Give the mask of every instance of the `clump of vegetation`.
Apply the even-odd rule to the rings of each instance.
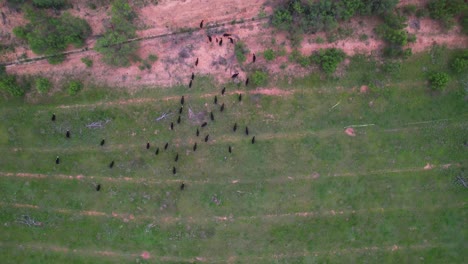
[[[263,55],[264,57],[267,61],[271,61],[275,59],[276,57],[275,53],[272,49],[268,49],[263,52]]]
[[[35,81],[35,87],[39,93],[44,94],[48,92],[51,87],[51,84],[48,78],[42,77],[37,77]]]
[[[451,62],[450,67],[453,72],[457,74],[464,72],[468,70],[468,51],[466,51],[459,56],[458,56]]]
[[[439,20],[446,29],[449,29],[454,26],[455,22],[455,17],[463,11],[467,9],[466,5],[463,0],[432,0],[428,3],[427,7],[430,17],[434,19]]]
[[[443,90],[449,82],[450,78],[448,74],[443,72],[435,72],[430,74],[428,79],[429,81],[430,87],[434,90]]]
[[[289,61],[297,63],[303,67],[307,67],[310,66],[311,62],[310,58],[307,56],[302,55],[298,50],[293,50],[290,55],[289,57]]]
[[[407,18],[398,14],[390,13],[385,16],[383,24],[379,25],[376,29],[377,35],[386,41],[388,45],[384,50],[384,55],[388,57],[394,57],[407,56],[411,54],[409,51],[404,50],[403,46],[405,46],[410,42],[415,42],[416,40],[415,35],[410,34],[405,30]]]
[[[66,4],[66,0],[32,0],[33,5],[40,8],[53,8],[58,9],[63,8]]]
[[[81,61],[89,68],[93,66],[93,60],[92,60],[88,57],[83,57],[85,58],[81,58]]]
[[[16,27],[12,30],[16,37],[26,40],[33,52],[37,54],[46,55],[56,55],[66,49],[69,44],[78,47],[83,46],[86,39],[91,33],[91,29],[88,23],[84,20],[73,16],[66,12],[60,17],[53,17],[47,16],[45,12],[40,10],[34,10],[31,8],[26,8],[25,17],[31,22],[23,27]],[[56,64],[62,62],[64,58],[63,54],[58,56],[52,57],[47,61],[52,64]]]
[[[322,49],[316,53],[311,56],[311,60],[319,65],[320,65],[321,69],[328,75],[330,75],[335,72],[339,64],[345,59],[346,55],[341,49],[331,48],[323,50],[324,49]]]
[[[67,86],[68,93],[71,95],[75,95],[83,88],[83,84],[79,81],[77,80],[73,80],[69,82]]]
[[[130,65],[131,59],[135,57],[135,53],[138,47],[137,42],[128,42],[129,39],[136,37],[136,28],[132,23],[136,16],[136,15],[126,0],[117,0],[112,3],[111,14],[111,24],[102,37],[97,40],[95,49],[103,55],[103,61],[110,65],[120,67],[127,67]]]
[[[402,7],[402,12],[407,16],[409,16],[415,14],[417,11],[417,6],[412,4],[408,5],[406,5]]]
[[[11,75],[6,73],[5,68],[4,66],[0,66],[0,91],[4,91],[13,96],[18,96],[16,97],[23,96],[25,92],[25,91],[18,83],[15,75]]]
[[[254,71],[253,71],[250,77],[250,78],[252,82],[255,86],[263,86],[267,84],[269,76],[267,72],[262,70],[256,70]]]
[[[158,60],[158,56],[154,54],[150,54],[150,56],[149,54],[147,60],[153,63],[157,61]]]
[[[246,56],[249,52],[248,48],[246,46],[242,41],[237,41],[235,45],[235,54],[238,62],[241,63],[245,62],[246,58]]]

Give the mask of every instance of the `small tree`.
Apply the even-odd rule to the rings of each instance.
[[[23,88],[22,87],[18,85],[15,75],[11,75],[7,74],[4,70],[4,66],[0,66],[0,90],[4,91],[8,93],[13,96],[23,96],[25,92]]]
[[[68,93],[71,95],[75,95],[81,90],[83,86],[81,82],[76,80],[73,80],[68,83]]]
[[[251,79],[253,84],[256,86],[262,86],[267,84],[269,76],[268,77],[268,73],[262,70],[255,70],[251,75]]]
[[[263,54],[264,58],[268,61],[271,61],[275,59],[275,53],[272,49],[268,49],[264,51]]]
[[[44,77],[37,77],[35,81],[35,86],[38,92],[42,94],[47,93],[49,90],[51,86],[50,80]]]
[[[320,65],[321,69],[327,74],[330,75],[335,72],[336,69],[340,63],[344,60],[346,56],[344,52],[340,49],[332,48],[328,48],[330,49],[322,50],[322,49],[318,52],[316,54],[312,55],[312,61]]]
[[[446,86],[448,83],[450,79],[448,74],[443,72],[435,72],[429,75],[429,81],[430,85],[433,90],[443,90]]]
[[[86,66],[87,67],[89,68],[93,66],[93,60],[92,60],[88,57],[83,57],[85,58],[81,58],[81,60]]]
[[[246,46],[242,41],[237,41],[235,45],[235,54],[238,62],[241,63],[245,62],[246,58],[246,54],[250,53]]]

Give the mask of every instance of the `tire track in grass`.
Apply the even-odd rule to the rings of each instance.
[[[276,139],[292,140],[304,138],[310,136],[329,136],[335,134],[340,134],[344,133],[344,128],[342,129],[334,128],[336,129],[325,129],[317,131],[304,131],[296,132],[274,133],[265,133],[256,135],[256,139],[260,140],[278,140]],[[386,133],[390,133],[423,129],[429,127],[434,123],[441,122],[445,122],[453,126],[459,125],[463,126],[468,124],[467,122],[460,118],[464,117],[464,115],[458,117],[434,120],[415,122],[404,124],[400,127],[383,129],[381,131]],[[53,152],[70,153],[89,151],[93,151],[99,149],[97,146],[75,146],[74,147],[65,149],[60,147],[50,148],[17,148],[19,147],[11,148],[3,148],[4,151],[16,152],[25,151],[25,150],[37,153]],[[224,143],[232,143],[244,141],[245,137],[226,135],[222,135],[212,140],[207,144]],[[114,144],[116,145],[106,146],[106,150],[120,150],[137,149],[142,147],[142,144]],[[171,141],[177,142],[179,147],[191,147],[194,143],[190,141],[182,141],[181,138],[176,138]],[[371,129],[379,126],[367,126],[359,129]],[[440,126],[445,129],[446,124]]]

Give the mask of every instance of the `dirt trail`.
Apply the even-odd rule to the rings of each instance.
[[[182,1],[162,0],[155,6],[149,5],[139,10],[140,21],[146,25],[138,32],[138,36],[144,37],[174,33],[184,28],[196,29],[193,33],[183,33],[141,41],[138,53],[143,59],[150,54],[157,54],[159,59],[150,70],[140,70],[138,62],[127,68],[114,68],[104,65],[100,60],[100,55],[91,50],[69,55],[64,63],[57,65],[50,65],[45,60],[23,64],[7,66],[8,72],[19,74],[44,74],[57,83],[66,78],[82,78],[94,82],[133,89],[143,86],[161,86],[188,85],[190,75],[193,71],[196,75],[211,75],[219,82],[228,82],[232,73],[239,71],[241,80],[246,78],[245,74],[253,66],[269,69],[273,76],[306,74],[307,70],[295,65],[289,64],[287,69],[281,69],[280,65],[287,62],[287,57],[280,57],[272,62],[266,62],[260,54],[264,50],[271,46],[273,35],[277,43],[289,43],[285,33],[276,33],[270,28],[264,28],[265,20],[252,20],[262,11],[263,0],[192,0]],[[349,26],[355,30],[352,37],[332,43],[317,44],[315,40],[324,34],[305,35],[301,50],[305,55],[321,48],[338,47],[343,49],[350,55],[357,53],[370,53],[380,49],[383,43],[373,34],[373,29],[377,23],[376,19],[358,19],[351,21]],[[424,19],[419,21],[420,29],[407,28],[417,35],[417,42],[411,45],[414,52],[419,52],[431,46],[434,42],[452,47],[467,47],[468,38],[460,34],[457,28],[445,33],[435,21]],[[215,37],[219,37],[224,32],[232,33],[234,39],[244,41],[251,52],[258,55],[256,65],[250,65],[251,53],[247,57],[247,63],[242,66],[237,63],[234,54],[234,47],[225,37],[223,46],[209,42],[206,36],[207,32]],[[107,18],[105,9],[89,10],[84,3],[77,2],[77,7],[71,12],[86,18],[90,23],[95,35],[103,32],[102,24]],[[88,70],[80,60],[87,55],[94,60],[94,66]],[[25,23],[16,19],[23,14],[10,13],[12,23]],[[359,36],[365,34],[370,38],[366,41],[360,41]],[[263,12],[268,15],[272,14],[271,7],[266,7]],[[95,37],[86,42],[88,47],[92,48]],[[204,29],[199,30],[200,20],[205,20]],[[231,25],[231,21],[240,21],[245,20],[241,24]],[[201,60],[196,68],[194,62],[197,57]],[[30,51],[19,49],[16,54],[26,51],[30,55]],[[286,50],[291,51],[290,47],[286,44]],[[196,79],[193,88],[198,86]]]

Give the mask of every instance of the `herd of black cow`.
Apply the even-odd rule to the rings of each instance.
[[[234,43],[234,39],[231,36],[231,34],[225,33],[220,37],[215,37],[215,42],[222,46],[223,37],[227,37],[231,43]],[[181,114],[182,114],[185,101],[185,97],[183,95],[180,100],[181,105],[178,112],[179,114],[177,120],[176,119],[177,124],[181,124]],[[200,130],[208,125],[208,122],[203,122],[200,126],[196,128],[196,136],[199,137],[200,135]],[[189,88],[192,88],[192,85],[195,78],[195,73],[192,72],[189,84]],[[67,139],[71,139],[71,132],[67,129],[65,136]],[[232,74],[230,78],[234,79],[238,78],[239,74],[237,71],[236,73]],[[225,103],[223,102],[220,106],[220,112],[223,112],[225,109]],[[115,162],[113,159],[109,164],[109,168],[111,169],[115,166]],[[211,110],[210,115],[210,119],[213,123],[215,120],[213,112]],[[178,172],[176,166],[172,166],[172,172],[174,175]],[[213,103],[218,106],[218,98],[215,94]],[[55,161],[56,165],[60,165],[60,158],[61,157],[57,156]],[[177,152],[173,162],[179,162],[179,155]],[[209,134],[206,134],[204,138],[204,142],[209,142]],[[220,94],[224,96],[227,87],[223,87]],[[236,133],[238,125],[235,122],[232,129]],[[170,124],[170,130],[174,131],[174,123],[173,120]],[[195,153],[197,149],[197,142],[195,142],[192,149]],[[238,102],[242,102],[242,95],[240,92],[238,95]],[[180,185],[180,190],[184,190],[186,185],[182,182]],[[146,148],[148,151],[151,147],[150,142],[146,142]],[[252,59],[252,63],[255,63],[257,57],[253,53]],[[155,150],[155,155],[159,155],[160,149],[158,146]],[[97,191],[101,191],[101,184],[95,185]],[[245,128],[245,135],[249,136],[249,130],[247,126]],[[169,146],[169,142],[166,142],[164,146],[164,150],[167,150]],[[55,114],[53,114],[51,119],[54,123],[57,118]],[[101,147],[105,145],[105,139],[102,139],[100,143]],[[255,135],[251,139],[251,144],[255,144]],[[232,154],[232,148],[229,144],[228,148],[228,152]],[[197,67],[199,62],[199,58],[196,58],[195,67]],[[208,35],[209,42],[212,42],[213,36]],[[245,85],[248,86],[249,82],[249,78],[246,78]],[[200,28],[203,28],[204,19],[200,24]]]

